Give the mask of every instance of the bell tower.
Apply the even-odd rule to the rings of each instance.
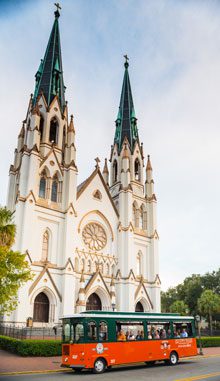
[[[149,156],[146,171],[146,177],[144,169],[144,159],[143,144],[140,144],[136,116],[132,94],[128,69],[129,65],[127,56],[125,56],[124,68],[125,68],[120,101],[115,130],[114,143],[111,149],[110,162],[110,192],[119,212],[118,240],[119,244],[119,265],[121,278],[118,285],[121,283],[121,291],[125,286],[129,293],[128,298],[121,298],[122,310],[132,310],[132,304],[134,304],[134,296],[136,288],[135,280],[142,279],[145,287],[148,291],[150,303],[149,310],[160,311],[160,288],[157,244],[158,240],[156,221],[156,197],[154,193],[153,186],[152,169]]]
[[[14,214],[14,218],[17,229],[14,249],[26,254],[35,275],[34,283],[42,271],[46,271],[50,280],[54,285],[54,293],[61,302],[65,289],[71,288],[74,294],[74,278],[65,277],[65,266],[72,254],[73,248],[72,237],[74,233],[76,212],[76,182],[77,176],[75,134],[73,116],[68,117],[68,109],[65,95],[59,26],[60,8],[56,5],[55,17],[44,57],[41,61],[35,77],[36,81],[34,95],[31,95],[25,120],[23,122],[19,135],[13,163],[10,167],[7,206]],[[19,289],[19,296],[20,303],[15,313],[14,321],[25,321],[23,300],[28,300],[32,285],[29,290]],[[51,296],[50,309],[50,321],[58,320],[58,313],[62,314],[69,302],[62,304],[62,312],[57,305],[56,312],[57,316],[54,315],[55,308],[52,301],[53,297],[48,294],[49,300]],[[58,289],[50,271],[56,272],[58,268],[64,269],[59,282],[61,293]]]

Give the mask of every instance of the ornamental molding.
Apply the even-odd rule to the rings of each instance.
[[[130,230],[130,232],[134,231],[134,228],[132,223],[130,222],[128,226],[127,227],[123,227],[121,222],[119,222],[118,226],[118,230],[119,232],[123,231],[127,231]]]
[[[76,253],[77,253],[79,258],[81,259],[83,258],[87,259],[91,259],[92,261],[96,260],[100,260],[101,259],[103,263],[109,263],[110,265],[114,264],[117,265],[118,261],[118,259],[113,255],[104,255],[103,253],[93,252],[88,252],[83,249],[84,250],[80,250],[76,249]]]
[[[82,237],[85,245],[91,250],[95,251],[99,251],[105,247],[107,243],[107,236],[105,231],[101,225],[96,222],[90,222],[84,226],[82,233]]]

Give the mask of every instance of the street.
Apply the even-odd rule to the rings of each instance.
[[[77,374],[72,371],[62,371],[54,373],[35,374],[33,373],[29,374],[5,375],[0,376],[0,381],[47,381],[59,380],[66,381],[75,380],[73,381],[86,380],[97,381],[97,377],[101,381],[110,381],[121,380],[132,381],[136,379],[140,380],[151,381],[193,381],[197,380],[220,381],[220,356],[214,356],[206,358],[194,358],[181,360],[179,364],[173,367],[164,365],[163,363],[159,363],[153,366],[140,365],[116,367],[111,369],[100,375],[95,375],[88,371],[84,371],[80,374]]]

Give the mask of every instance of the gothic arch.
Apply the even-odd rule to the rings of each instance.
[[[112,169],[112,182],[113,184],[117,182],[118,178],[118,163],[116,159],[114,159]]]
[[[57,299],[53,291],[48,287],[42,287],[34,291],[33,293],[30,300],[30,304],[32,308],[32,315],[34,318],[34,303],[37,296],[42,293],[45,294],[49,301],[49,307],[48,318],[48,322],[52,322],[55,320],[55,308],[57,305]],[[48,323],[47,322],[43,322],[46,323]]]
[[[85,300],[87,301],[90,295],[94,293],[97,294],[101,301],[102,306],[102,310],[104,310],[110,308],[111,308],[111,301],[109,293],[103,287],[99,286],[89,289],[86,295]]]
[[[50,304],[49,300],[47,296],[44,292],[40,292],[35,298],[34,300],[33,319],[34,322],[39,322],[48,323],[49,321],[49,316]]]
[[[135,180],[140,181],[141,181],[141,166],[140,162],[138,158],[136,158],[134,162],[134,176]]]
[[[141,297],[135,301],[135,309],[138,303],[141,303],[142,307],[143,305],[144,312],[150,312],[151,308],[148,301],[143,297]]]
[[[135,308],[135,312],[144,312],[144,308],[141,302],[139,300],[136,304]]]
[[[52,117],[50,121],[49,138],[49,142],[53,143],[58,144],[59,127],[59,122],[56,116]]]
[[[40,136],[40,140],[42,143],[44,136],[44,118],[42,114],[40,114],[39,130]]]
[[[139,228],[139,210],[138,205],[136,201],[134,201],[133,204],[132,208],[133,208],[132,212],[133,216],[133,223],[134,227]]]
[[[112,241],[114,240],[114,236],[113,231],[111,225],[108,220],[104,215],[103,213],[102,213],[98,210],[93,210],[89,212],[84,215],[81,219],[78,226],[78,233],[80,233],[81,229],[81,227],[83,220],[91,214],[96,214],[103,219],[107,226],[108,226],[111,236]],[[98,222],[97,220],[96,222]]]

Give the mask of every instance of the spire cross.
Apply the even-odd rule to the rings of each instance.
[[[54,3],[54,4],[57,8],[58,13],[60,8],[61,11],[61,7],[59,3]]]
[[[127,55],[128,54],[124,55],[125,61],[126,59],[126,64],[128,62],[129,58]]]
[[[95,158],[96,164],[96,166],[95,166],[98,170],[99,166],[100,160],[97,156],[97,158]]]

